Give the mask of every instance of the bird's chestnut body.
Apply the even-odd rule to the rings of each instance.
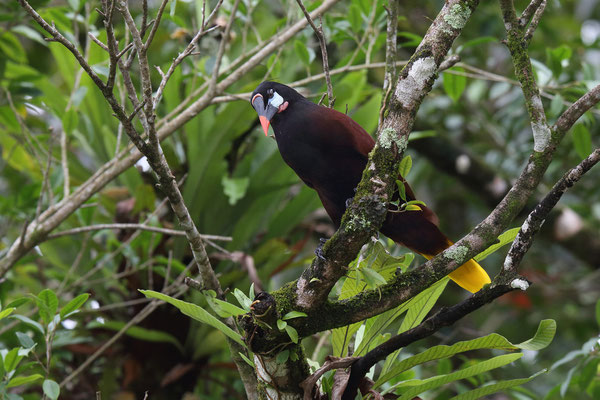
[[[346,208],[346,201],[354,196],[354,191],[360,180],[368,159],[368,155],[375,143],[372,137],[358,124],[346,115],[334,110],[314,104],[289,87],[275,82],[263,82],[252,94],[251,102],[259,114],[266,115],[267,123],[261,120],[266,134],[270,122],[273,128],[280,153],[283,159],[307,185],[316,191],[327,212],[338,228]],[[388,212],[380,231],[395,241],[429,258],[449,247],[453,243],[439,230],[437,217],[433,211],[423,205],[420,211]],[[490,281],[484,270],[475,262],[471,260],[452,273],[450,277],[467,290],[474,292]],[[415,196],[409,186],[405,184],[407,200],[414,200]]]

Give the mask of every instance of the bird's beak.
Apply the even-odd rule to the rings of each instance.
[[[268,130],[270,122],[274,115],[278,112],[278,108],[271,105],[272,104],[268,104],[265,110],[264,103],[262,100],[262,96],[255,96],[252,102],[252,105],[255,109],[259,117],[260,122],[264,132],[267,137],[268,135]],[[257,101],[258,97],[261,97],[261,101]]]

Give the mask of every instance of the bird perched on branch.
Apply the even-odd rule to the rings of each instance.
[[[346,201],[352,198],[367,163],[368,155],[375,143],[372,137],[358,124],[346,115],[335,110],[314,104],[290,87],[276,82],[265,81],[258,86],[251,96],[251,103],[258,115],[264,133],[268,136],[268,128],[272,124],[279,151],[284,161],[293,169],[303,182],[316,191],[325,209],[337,228],[346,209]],[[429,259],[453,244],[438,228],[438,219],[434,212],[424,205],[400,212],[388,212],[380,231],[391,239]],[[448,276],[467,291],[476,292],[491,280],[477,261],[469,260]],[[405,200],[411,201],[416,199],[412,189],[405,183]]]

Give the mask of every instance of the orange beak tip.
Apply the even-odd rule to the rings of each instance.
[[[268,137],[268,131],[270,123],[270,122],[267,118],[263,116],[259,116],[259,119],[264,132],[266,137]]]

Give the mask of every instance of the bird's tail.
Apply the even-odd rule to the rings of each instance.
[[[463,288],[473,293],[479,291],[486,284],[491,283],[490,277],[484,269],[475,261],[472,258],[447,276]],[[423,254],[424,258],[430,259],[435,256]],[[448,247],[454,243],[449,240],[448,241]]]

